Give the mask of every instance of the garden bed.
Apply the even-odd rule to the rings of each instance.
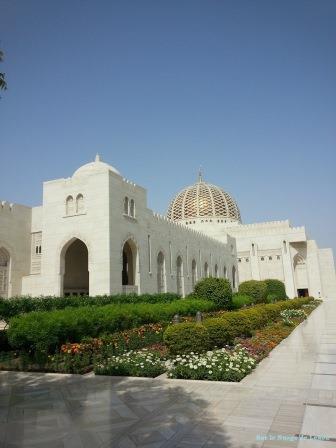
[[[260,361],[264,358],[304,320],[306,316],[318,305],[318,301],[312,302],[302,301],[299,308],[282,309],[278,316],[263,327],[255,330],[250,336],[235,337],[232,344],[221,348],[209,350],[199,354],[189,352],[185,353],[169,354],[166,346],[163,342],[163,335],[167,324],[150,324],[116,333],[95,338],[84,338],[81,343],[65,343],[58,352],[54,354],[32,353],[13,351],[0,354],[0,370],[34,371],[54,373],[76,373],[85,374],[94,370],[97,375],[144,377],[150,378],[161,377],[166,371],[168,379],[188,379],[208,381],[238,382],[251,372]],[[234,316],[235,311],[221,314],[224,315],[230,314]],[[181,324],[175,324],[173,328],[178,328]],[[261,310],[260,306],[254,308]],[[287,301],[288,305],[292,302]]]

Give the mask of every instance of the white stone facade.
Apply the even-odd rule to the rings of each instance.
[[[275,278],[284,281],[288,297],[309,294],[319,297],[336,296],[336,281],[333,257],[331,249],[319,249],[315,242],[307,239],[304,227],[292,228],[287,221],[242,225],[238,207],[232,197],[218,187],[206,183],[200,178],[198,183],[184,190],[172,201],[167,218],[157,215],[147,208],[147,190],[123,178],[117,170],[98,158],[80,168],[70,178],[51,181],[43,183],[43,205],[31,208],[5,202],[0,203],[0,296],[84,294],[97,295],[135,292],[139,293],[176,292],[184,296],[192,291],[197,280],[207,276],[227,277],[236,291],[240,280]]]
[[[183,296],[191,292],[196,281],[205,276],[227,276],[236,290],[238,284],[236,243],[234,238],[227,236],[220,241],[156,214],[147,208],[146,190],[125,179],[112,167],[102,162],[97,158],[95,162],[83,166],[70,178],[45,182],[43,186],[43,204],[39,207],[30,208],[4,202],[0,207],[0,280],[3,285],[0,294],[6,297],[23,294],[35,296],[42,295],[84,294],[97,295],[127,292],[150,293],[171,291],[179,293]]]

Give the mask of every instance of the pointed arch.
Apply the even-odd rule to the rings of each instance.
[[[83,213],[84,211],[84,198],[82,194],[81,193],[77,195],[76,200],[76,213]]]
[[[10,255],[8,251],[3,247],[0,247],[0,297],[7,298],[9,297],[9,275],[10,259]]]
[[[89,252],[86,243],[80,239],[73,237],[63,247],[61,251],[61,258],[60,262],[61,268],[61,277],[62,281],[61,288],[61,294],[66,296],[73,295],[89,295]]]
[[[181,256],[178,256],[176,260],[176,274],[177,290],[177,294],[181,295],[183,298],[184,294],[184,287],[183,268],[183,261]]]
[[[74,214],[74,203],[73,196],[69,195],[66,199],[66,215],[70,215]]]
[[[204,277],[207,278],[209,277],[209,267],[208,262],[205,262],[204,267]]]
[[[191,275],[192,285],[193,290],[197,282],[197,263],[195,259],[192,260],[191,272],[192,276]]]
[[[129,238],[123,243],[122,256],[122,288],[124,293],[132,292],[133,293],[138,293],[139,285],[139,257],[138,248],[136,243],[133,238]]]
[[[162,293],[166,292],[166,282],[165,261],[165,257],[162,251],[161,250],[158,254],[157,259],[157,285],[158,293]]]

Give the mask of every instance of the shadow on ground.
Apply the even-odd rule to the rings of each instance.
[[[232,448],[251,448],[259,446],[245,434],[244,441],[240,440],[238,431],[234,431],[232,438],[225,427],[225,413],[217,411],[225,400],[225,389],[222,396],[207,396],[206,386],[200,385],[196,387],[189,381],[182,385],[172,382],[137,378],[103,377],[12,372],[1,372],[0,377],[0,446],[8,448],[24,447],[31,448],[130,448],[138,447],[149,448],[166,448],[170,447],[185,448],[211,447]],[[236,385],[229,386],[226,391],[235,390]]]

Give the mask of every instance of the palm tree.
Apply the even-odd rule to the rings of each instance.
[[[5,79],[5,75],[4,73],[0,73],[0,90],[6,90],[7,88],[7,84]],[[0,62],[4,61],[3,60],[4,54],[2,50],[0,50]]]

